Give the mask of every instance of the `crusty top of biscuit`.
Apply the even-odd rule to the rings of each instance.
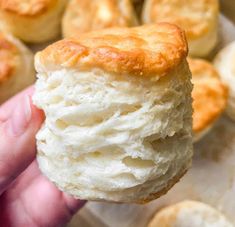
[[[160,227],[187,226],[209,226],[211,225],[219,227],[223,226],[232,227],[232,224],[226,219],[224,215],[212,207],[204,203],[197,201],[190,200],[186,200],[169,206],[162,209],[158,212],[155,215],[148,225],[148,227]]]
[[[61,1],[59,0],[0,0],[0,6],[1,10],[8,12],[13,12],[11,13],[17,14],[23,16],[35,16],[39,15],[48,10],[49,7],[57,1]]]
[[[108,29],[97,32],[87,33],[76,39],[65,39],[51,45],[41,52],[36,55],[36,67],[38,71],[44,70],[48,71],[58,69],[62,67],[67,68],[78,68],[82,70],[88,70],[93,67],[102,69],[110,72],[126,74],[127,73],[134,75],[145,76],[160,76],[164,75],[182,62],[185,58],[187,54],[187,43],[185,37],[184,32],[176,26],[166,23],[160,23],[153,25],[148,25],[132,28],[118,28]]]
[[[16,56],[20,55],[19,54],[18,48],[11,42],[10,42],[4,34],[0,33],[0,84],[7,80],[13,73],[14,70],[16,66]]]
[[[212,64],[204,60],[198,59],[192,59],[188,58],[189,66],[192,73],[192,82],[194,86],[192,94],[193,100],[193,107],[194,111],[193,116],[193,132],[199,132],[204,129],[210,126],[218,117],[222,113],[226,106],[227,101],[228,91],[227,87],[221,81],[218,73]]]
[[[147,0],[145,4],[151,4],[143,12],[143,19],[145,23],[154,22],[161,22],[163,21],[177,24],[185,30],[187,38],[191,39],[195,39],[207,33],[211,26],[213,26],[218,15],[219,11],[219,0],[186,0],[188,1],[182,0]],[[148,18],[149,21],[145,21],[144,18]]]
[[[68,26],[63,29],[69,32],[69,37],[73,37],[83,32],[87,32],[100,29],[117,26],[123,27],[127,27],[137,25],[137,21],[135,13],[130,0],[88,0],[90,1],[84,0],[71,0],[68,5],[66,11],[64,18],[63,26]]]

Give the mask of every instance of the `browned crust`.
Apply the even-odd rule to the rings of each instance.
[[[166,207],[159,210],[152,218],[148,224],[147,227],[158,227],[161,222],[161,227],[172,227],[172,225],[175,221],[177,217],[178,213],[180,209],[178,206],[174,206],[176,207],[171,207],[171,211],[172,212],[168,212],[167,216],[163,214],[162,216],[162,212],[166,212],[164,211],[170,208],[168,207]],[[172,211],[172,209],[173,209],[175,210]]]
[[[181,226],[180,223],[184,226],[185,226],[185,222],[182,222],[181,216],[181,212],[185,213],[186,220],[187,218],[187,211],[191,210],[196,216],[198,215],[202,215],[202,217],[207,224],[202,224],[201,222],[201,226],[209,226],[210,222],[213,225],[210,221],[212,217],[214,223],[221,223],[221,224],[217,226],[234,226],[227,220],[225,216],[214,208],[209,205],[199,201],[189,200],[184,200],[171,205],[167,206],[161,209],[157,212],[155,214],[152,218],[147,226],[148,227],[166,227]],[[224,218],[225,222],[223,225],[221,222],[215,222],[218,221],[222,218]],[[190,220],[190,215],[188,212],[188,220]],[[196,226],[193,224],[192,226]],[[189,227],[191,227],[191,226],[190,224]],[[209,222],[206,221],[208,220]]]
[[[188,39],[194,39],[198,38],[204,34],[208,33],[209,30],[214,23],[214,20],[218,20],[219,10],[219,0],[187,0],[187,5],[184,0],[146,0],[151,2],[150,12],[143,12],[149,14],[150,22],[159,22],[164,21],[176,24],[185,29],[186,35]],[[199,17],[192,16],[194,12],[199,12]]]
[[[121,27],[129,27],[137,25],[137,19],[135,14],[134,9],[130,0],[98,0],[100,1],[94,0],[71,0],[68,4],[65,14],[63,18],[63,26],[64,36],[69,38],[76,37],[82,33],[116,26]],[[125,10],[122,9],[125,8]]]
[[[228,96],[228,88],[221,81],[218,73],[212,64],[204,60],[200,59],[192,59],[188,59],[190,69],[192,73],[192,80],[194,87],[192,92],[194,113],[193,114],[193,132],[197,133],[209,127],[221,114],[225,110],[227,102]]]
[[[12,43],[1,33],[0,34],[0,84],[7,80],[12,75],[15,68],[15,55],[16,57],[19,53],[17,47]]]
[[[22,16],[37,16],[42,14],[47,11],[52,5],[56,4],[57,1],[61,1],[59,0],[0,0],[0,7],[2,11],[11,13]]]
[[[155,193],[152,193],[144,200],[135,201],[136,203],[143,204],[147,203],[160,197],[164,195],[177,183],[178,183],[181,178],[185,175],[188,170],[188,168],[186,169],[184,169],[183,172],[182,172],[174,177],[168,182],[167,186],[160,191]]]
[[[36,55],[37,69],[44,68],[48,70],[55,68],[77,68],[84,70],[92,68],[100,68],[110,72],[143,76],[163,76],[169,71],[176,67],[186,58],[188,49],[184,33],[181,29],[174,25],[166,23],[160,23],[153,25],[147,25],[134,28],[118,28],[103,30],[96,32],[87,33],[76,39],[67,39],[54,43],[41,52]]]

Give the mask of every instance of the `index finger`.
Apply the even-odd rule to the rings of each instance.
[[[0,123],[6,121],[8,119],[15,107],[17,102],[21,100],[19,99],[22,99],[22,97],[28,94],[29,96],[33,94],[34,90],[34,86],[31,86],[26,89],[22,91],[16,95],[14,96],[4,103],[0,105]]]

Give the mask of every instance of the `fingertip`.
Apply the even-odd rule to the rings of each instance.
[[[0,121],[3,122],[7,120],[12,114],[14,111],[15,113],[15,109],[18,103],[20,103],[25,97],[29,97],[30,103],[31,105],[32,99],[32,98],[34,91],[35,90],[33,85],[32,85],[9,99],[5,102],[0,105]],[[42,113],[39,114],[39,112],[38,108],[37,111],[35,108],[37,107],[32,106],[32,110],[36,110],[33,112],[37,115],[40,114],[38,119],[42,119],[43,115]]]
[[[30,96],[30,102],[32,114],[32,120],[37,126],[37,128],[39,128],[43,122],[45,118],[44,113],[43,111],[39,109],[34,105],[32,100],[32,96]]]
[[[34,86],[31,86],[25,90],[25,95],[27,95],[28,96],[30,100],[30,104],[32,113],[32,119],[31,119],[34,124],[36,125],[36,129],[37,127],[39,130],[39,128],[43,122],[45,118],[44,113],[44,112],[36,107],[33,102],[33,97],[35,89]]]

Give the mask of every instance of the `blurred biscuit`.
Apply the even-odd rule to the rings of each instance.
[[[211,63],[201,59],[194,59],[188,58],[189,66],[192,73],[192,82],[194,86],[192,94],[193,100],[193,110],[194,108],[193,117],[193,122],[194,140],[195,142],[202,138],[212,127],[218,117],[222,114],[226,107],[227,102],[228,90],[226,86],[221,81],[218,73]]]
[[[141,14],[143,6],[144,0],[132,0],[132,2],[134,6],[136,13],[139,19],[141,16]]]
[[[38,43],[47,41],[56,38],[60,33],[60,27],[62,14],[67,0],[32,0],[28,1],[16,0],[0,0],[0,30],[8,32],[12,34],[16,37],[26,42],[34,43]]]
[[[215,66],[219,72],[222,80],[228,87],[229,89],[229,93],[228,104],[226,110],[227,115],[233,120],[235,121],[235,41],[234,41],[218,53],[219,54],[215,57],[214,64]]]
[[[64,37],[75,37],[81,33],[88,32],[94,30],[98,30],[103,28],[116,27],[126,27],[135,26],[138,24],[134,9],[132,5],[130,0],[88,0],[90,1],[84,0],[71,0],[68,5],[65,13],[63,18],[62,27]]]
[[[189,201],[185,201],[174,204],[162,209],[158,212],[156,214],[153,218],[148,225],[148,227],[233,227],[233,224],[227,220],[225,216],[221,213],[212,207],[204,203],[195,201]]]
[[[66,39],[55,43],[36,55],[36,67],[38,80],[34,97],[34,103],[46,113],[46,121],[37,135],[37,158],[41,171],[62,190],[67,192],[80,199],[116,201],[120,202],[143,203],[157,198],[168,191],[184,174],[190,166],[192,157],[192,123],[191,74],[186,61],[187,51],[187,46],[184,34],[177,26],[164,23],[131,28],[117,28],[102,30],[81,35],[76,39]]]
[[[154,0],[146,0],[144,4],[144,8],[142,14],[142,23],[168,22],[176,24],[185,30],[189,46],[189,55],[196,57],[200,57],[208,55],[215,46],[217,42],[218,19],[219,13],[219,0]]]
[[[35,74],[33,64],[33,55],[29,49],[25,46],[20,41],[8,34],[0,33],[0,104],[2,103],[15,94],[21,90],[34,82],[35,78]]]

